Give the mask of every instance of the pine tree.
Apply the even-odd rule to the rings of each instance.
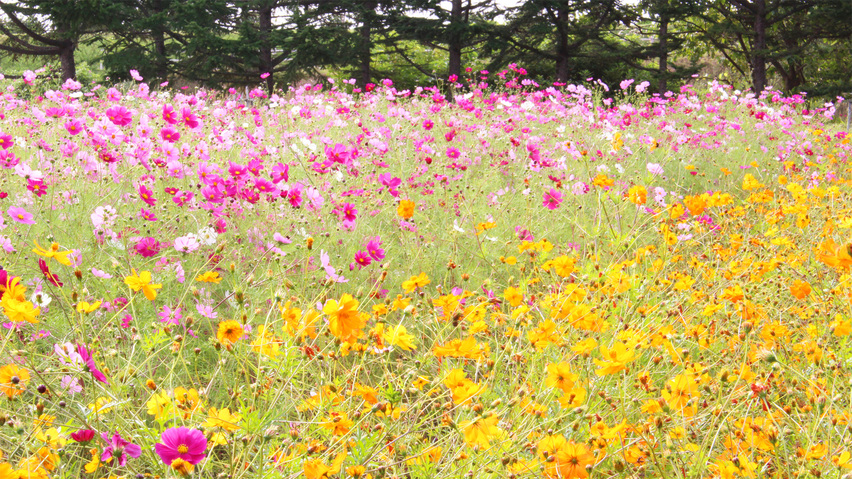
[[[624,65],[623,59],[638,56],[636,47],[627,45],[616,37],[617,30],[629,24],[629,10],[618,0],[527,0],[507,12],[509,23],[498,31],[503,47],[496,50],[495,65],[512,61],[520,63],[534,76],[541,76],[563,83],[590,75],[600,78],[606,76],[607,72]]]
[[[76,65],[74,54],[83,36],[108,30],[114,21],[114,12],[121,8],[121,2],[104,0],[79,0],[73,1],[51,0],[17,0],[13,1],[0,1],[0,10],[4,18],[0,19],[0,32],[5,37],[0,44],[0,51],[15,55],[49,57],[57,58],[60,63],[62,80],[76,78]]]

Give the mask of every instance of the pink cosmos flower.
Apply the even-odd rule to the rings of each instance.
[[[136,69],[131,69],[129,72],[132,78],[136,81],[143,81],[143,78]]]
[[[344,144],[336,143],[333,148],[331,147],[325,147],[325,153],[328,160],[334,163],[339,163],[344,164],[353,158],[353,154]]]
[[[273,166],[270,175],[273,182],[277,184],[282,181],[288,181],[289,177],[288,173],[289,171],[289,166],[279,162]]]
[[[162,111],[162,116],[163,120],[167,122],[168,124],[173,125],[178,122],[178,117],[177,113],[171,105],[164,105]]]
[[[200,247],[200,243],[198,238],[194,233],[190,233],[185,236],[176,238],[174,244],[174,248],[179,252],[184,253],[188,253],[192,252],[196,250]]]
[[[108,119],[114,124],[118,126],[124,126],[130,124],[132,121],[132,115],[130,111],[123,106],[118,105],[109,108],[105,112]]]
[[[47,192],[47,187],[41,179],[33,179],[28,179],[27,189],[32,192],[38,197],[44,196]]]
[[[277,232],[273,234],[273,239],[277,242],[281,243],[282,244],[291,244],[292,240],[289,238],[284,236]]]
[[[94,439],[95,431],[90,429],[82,429],[70,434],[70,438],[75,441],[79,443],[87,443]]]
[[[152,207],[156,204],[156,200],[153,196],[153,191],[143,185],[139,185],[139,195],[141,200]]]
[[[248,171],[246,166],[240,165],[229,161],[229,166],[228,171],[231,176],[236,179],[244,177]]]
[[[77,353],[83,361],[87,370],[91,373],[94,379],[105,384],[110,384],[106,377],[98,368],[93,358],[85,346],[79,343],[76,348]]]
[[[559,207],[559,206],[563,200],[563,193],[555,188],[551,188],[550,190],[544,193],[543,198],[543,206],[544,206],[551,210],[554,210]]]
[[[178,307],[173,309],[166,305],[163,308],[162,312],[158,313],[159,318],[161,323],[173,325],[178,325],[183,318],[182,313],[182,308]]]
[[[648,172],[654,175],[660,176],[664,174],[664,170],[662,166],[660,164],[654,163],[648,163],[646,166]]]
[[[345,283],[349,281],[341,275],[338,275],[335,268],[329,264],[329,255],[323,250],[321,250],[320,258],[322,266],[324,269],[327,275],[326,279],[339,283]]]
[[[111,279],[112,275],[101,270],[95,268],[91,268],[91,273],[95,276],[102,279]]]
[[[254,178],[254,188],[261,192],[268,193],[273,192],[277,189],[273,183],[262,178]]]
[[[367,242],[366,249],[372,259],[376,261],[382,261],[385,257],[385,250],[380,247],[382,243],[380,237],[376,237]]]
[[[198,127],[199,125],[198,117],[194,114],[192,112],[189,108],[183,108],[181,112],[181,116],[185,125],[189,128],[193,129]]]
[[[121,100],[123,96],[120,91],[115,88],[109,88],[107,91],[107,99],[111,101],[116,102]]]
[[[152,237],[144,237],[134,246],[134,250],[139,254],[145,258],[154,256],[160,252],[161,246],[157,240]]]
[[[22,224],[35,224],[32,214],[28,212],[24,209],[20,207],[11,207],[6,211],[12,220]]]
[[[14,155],[11,151],[5,150],[0,149],[0,167],[7,169],[13,169],[20,163],[20,159]]]
[[[0,148],[4,149],[5,150],[13,146],[14,145],[14,141],[12,136],[8,134],[2,133],[0,133]]]
[[[183,206],[194,198],[194,193],[185,191],[175,195],[172,199],[173,202],[179,206]]]
[[[83,131],[83,124],[77,119],[69,119],[64,125],[66,131],[73,136],[78,134]]]
[[[170,127],[166,127],[160,130],[160,137],[165,141],[172,143],[177,142],[180,138],[180,133],[175,129]]]
[[[123,438],[116,432],[111,437],[106,433],[101,434],[102,438],[108,443],[100,459],[103,462],[110,462],[115,458],[118,466],[125,466],[127,461],[127,456],[135,458],[140,457],[142,451],[139,445],[133,444]]]
[[[197,464],[206,457],[207,439],[201,431],[184,427],[177,427],[168,429],[161,434],[161,443],[155,444],[155,450],[165,464],[170,465],[175,459],[181,459],[193,465]]]
[[[301,207],[303,200],[302,192],[304,187],[299,183],[295,183],[287,190],[282,190],[280,195],[287,198],[292,207],[297,208]]]
[[[147,221],[157,221],[158,219],[154,213],[150,211],[143,208],[141,208],[140,215],[141,218]]]
[[[355,253],[354,259],[356,264],[360,268],[367,266],[372,263],[372,259],[369,254],[369,253],[365,251],[360,250]]]
[[[456,159],[460,157],[460,152],[457,148],[453,147],[448,147],[446,151],[447,158],[448,157],[452,159]]]
[[[354,222],[356,219],[358,211],[351,203],[345,203],[342,208],[343,220],[347,222]]]

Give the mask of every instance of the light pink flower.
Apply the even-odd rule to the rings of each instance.
[[[11,207],[6,211],[12,220],[22,224],[35,224],[32,214],[28,212],[24,209],[19,207]]]

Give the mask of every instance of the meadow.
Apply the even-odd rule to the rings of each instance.
[[[438,87],[399,91],[388,80],[361,90],[349,82],[302,85],[286,92],[173,90],[137,80],[112,87],[68,81],[60,89],[40,91],[36,71],[4,84],[0,104],[0,225],[2,318],[0,360],[0,478],[220,478],[607,478],[839,477],[852,471],[850,352],[852,280],[850,141],[833,108],[770,90],[758,96],[716,83],[699,83],[662,96],[648,93],[646,83],[537,85],[516,65],[502,73],[470,72],[449,99]]]

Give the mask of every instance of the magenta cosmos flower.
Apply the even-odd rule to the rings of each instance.
[[[176,428],[171,428],[163,432],[161,436],[161,443],[155,444],[155,450],[165,464],[171,465],[174,460],[179,458],[191,464],[195,465],[205,458],[205,452],[207,445],[207,440],[202,432],[196,429],[192,429],[185,427],[178,427]]]
[[[543,206],[544,206],[551,210],[557,209],[563,200],[563,193],[556,189],[552,188],[543,194]]]
[[[105,384],[109,384],[109,382],[104,374],[98,369],[93,357],[84,344],[77,344],[76,349],[78,354],[84,362],[87,370],[91,373],[94,379]]]
[[[102,433],[101,436],[107,442],[107,446],[99,459],[103,462],[110,462],[115,458],[118,466],[125,466],[128,456],[135,458],[140,457],[142,451],[139,445],[133,444],[123,438],[116,432],[111,436],[107,433]]]

